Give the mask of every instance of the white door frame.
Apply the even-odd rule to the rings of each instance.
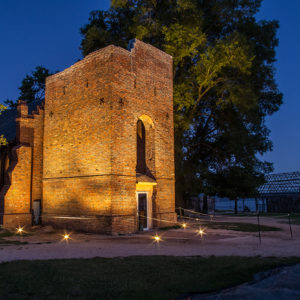
[[[146,198],[147,212],[147,220],[146,218],[147,223],[147,227],[142,229],[145,230],[149,230],[149,198],[148,196],[149,192],[145,191],[137,191],[136,193],[136,197],[137,213],[137,218],[139,218],[139,209],[138,204],[139,194],[146,194]],[[138,220],[139,222],[139,219]]]

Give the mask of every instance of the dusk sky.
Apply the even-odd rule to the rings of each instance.
[[[32,0],[25,1],[19,0],[11,0],[7,1],[1,0],[0,5],[0,30],[1,42],[0,55],[1,59],[0,80],[0,103],[7,99],[16,99],[19,93],[18,88],[23,78],[38,65],[42,65],[52,71],[62,70],[68,67],[82,57],[79,47],[81,39],[79,28],[88,22],[89,11],[108,8],[110,1],[88,0],[54,0],[50,1]],[[275,172],[300,171],[300,103],[299,99],[300,91],[300,78],[299,74],[300,66],[300,29],[299,22],[300,0],[264,0],[261,11],[258,15],[258,19],[277,19],[280,23],[278,34],[280,44],[277,50],[276,76],[279,87],[284,95],[284,103],[279,111],[266,120],[271,132],[271,138],[274,143],[274,151],[265,155],[263,158],[274,163]]]

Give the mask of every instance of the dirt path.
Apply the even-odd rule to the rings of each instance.
[[[110,236],[91,234],[73,233],[69,242],[63,241],[60,232],[47,232],[47,228],[37,229],[33,232],[31,236],[17,237],[12,237],[7,239],[27,244],[14,245],[0,244],[0,262],[16,260],[80,258],[105,257],[131,256],[140,255],[162,255],[191,256],[195,255],[206,256],[214,255],[219,256],[235,255],[236,256],[300,256],[300,226],[293,225],[293,233],[294,239],[291,240],[288,224],[282,224],[280,219],[266,217],[261,219],[261,224],[283,228],[282,231],[270,232],[262,232],[262,242],[260,246],[257,233],[252,233],[224,230],[207,229],[203,239],[198,235],[195,230],[191,228],[163,231],[158,232],[162,239],[161,243],[154,243],[153,236],[157,232],[151,231],[146,233],[127,236]],[[255,223],[256,219],[252,217],[243,218],[233,217],[226,217],[216,220],[222,222],[227,221],[238,222]]]
[[[194,295],[188,298],[191,300],[224,300],[228,299],[233,300],[241,300],[239,299],[248,300],[258,299],[269,300],[287,300],[300,299],[300,264],[295,266],[293,266],[275,269],[267,272],[261,273],[254,275],[257,277],[255,281],[250,283],[246,283],[233,288],[227,289],[208,295]]]

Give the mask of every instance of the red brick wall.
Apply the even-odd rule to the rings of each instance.
[[[146,165],[156,178],[158,184],[157,195],[154,205],[158,213],[166,213],[174,216],[174,170],[172,58],[165,53],[149,45],[136,41],[133,49],[129,51],[115,46],[108,46],[89,55],[84,59],[62,72],[48,78],[46,86],[43,157],[43,219],[53,223],[60,216],[59,222],[67,226],[77,223],[90,230],[93,223],[89,223],[83,219],[95,216],[99,219],[111,216],[110,229],[112,233],[134,232],[137,228],[136,213],[136,154],[137,120],[144,115],[152,122],[151,129],[146,126]],[[95,222],[94,231],[107,231],[107,227],[102,230],[100,223]]]
[[[28,108],[25,102],[19,101],[18,109],[17,128],[17,141],[19,144],[13,151],[13,158],[10,162],[9,167],[7,172],[9,176],[7,181],[1,190],[0,195],[0,201],[4,207],[2,210],[4,215],[3,218],[3,225],[6,227],[15,227],[19,225],[32,225],[32,216],[31,212],[33,200],[42,200],[42,181],[43,159],[43,109],[39,108],[32,115],[28,115]]]
[[[43,143],[44,121],[44,110],[38,106],[37,110],[32,113],[32,115],[28,115],[28,109],[24,109],[28,106],[19,100],[19,112],[22,108],[22,114],[19,113],[19,117],[17,119],[17,138],[19,143],[25,145],[30,145],[32,149],[32,192],[31,201],[38,200],[42,200],[42,189],[43,167]]]
[[[97,52],[98,55],[91,55],[62,72],[48,78],[46,86],[44,142],[43,199],[43,221],[50,222],[57,222],[57,215],[62,217],[59,222],[65,226],[73,226],[73,221],[80,224],[82,229],[91,230],[91,225],[83,219],[69,219],[70,216],[92,218],[96,216],[99,220],[111,216],[111,154],[110,150],[111,142],[110,126],[112,117],[110,113],[110,78],[111,70],[109,64],[112,47],[108,47]],[[100,222],[94,222],[94,231],[102,231],[107,232],[107,226],[100,226]]]
[[[3,226],[7,228],[14,228],[20,225],[31,225],[31,206],[30,202],[31,196],[31,164],[32,150],[30,146],[24,146],[20,145],[12,149],[14,155],[7,172],[9,177],[9,181],[6,186],[3,187],[0,194],[0,198],[4,205]]]
[[[22,222],[29,221],[32,201],[42,199],[43,223],[78,229],[116,233],[127,233],[136,231],[138,227],[137,218],[136,187],[137,141],[137,120],[142,120],[145,126],[146,146],[145,156],[147,175],[155,178],[157,184],[152,199],[153,210],[152,214],[155,218],[175,220],[174,169],[174,158],[172,57],[153,47],[137,40],[130,51],[114,46],[109,46],[93,53],[69,68],[48,78],[46,84],[45,110],[41,109],[29,116],[25,102],[19,101],[17,124],[17,137],[21,145],[17,152],[18,162],[12,170],[12,183],[3,194],[5,198],[5,210],[13,214],[21,213],[27,214]],[[7,216],[7,223],[13,224],[16,219]],[[157,226],[167,225],[156,221]]]
[[[157,184],[157,192],[153,204],[154,209],[153,216],[164,214],[168,219],[175,220],[174,161],[173,103],[172,66],[172,57],[149,45],[136,41],[134,47],[130,53],[123,49],[117,48],[113,56],[112,67],[115,71],[112,82],[112,94],[114,99],[112,108],[113,120],[112,137],[113,141],[112,146],[112,173],[121,175],[123,179],[135,176],[136,158],[136,125],[139,118],[148,123],[146,127],[146,143],[147,167],[154,173]],[[130,202],[136,205],[135,197],[131,196],[135,193],[135,187],[131,186],[131,193],[121,200]],[[118,211],[120,207],[118,201],[115,201],[114,210]],[[113,186],[117,195],[123,187]],[[149,142],[152,138],[152,154],[151,154]],[[118,102],[120,98],[124,99],[122,105]],[[148,160],[150,156],[154,165]],[[152,120],[152,128],[149,127]]]

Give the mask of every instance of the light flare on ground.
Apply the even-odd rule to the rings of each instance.
[[[206,233],[205,229],[200,227],[198,231],[197,230],[197,235],[200,235],[201,239]]]
[[[72,235],[69,233],[64,233],[62,236],[64,241],[68,242],[71,238],[70,236]]]
[[[16,230],[16,233],[20,235],[22,235],[23,232],[24,234],[24,227],[19,226]]]
[[[161,237],[157,234],[156,235],[152,237],[155,243],[158,243],[162,241]]]

